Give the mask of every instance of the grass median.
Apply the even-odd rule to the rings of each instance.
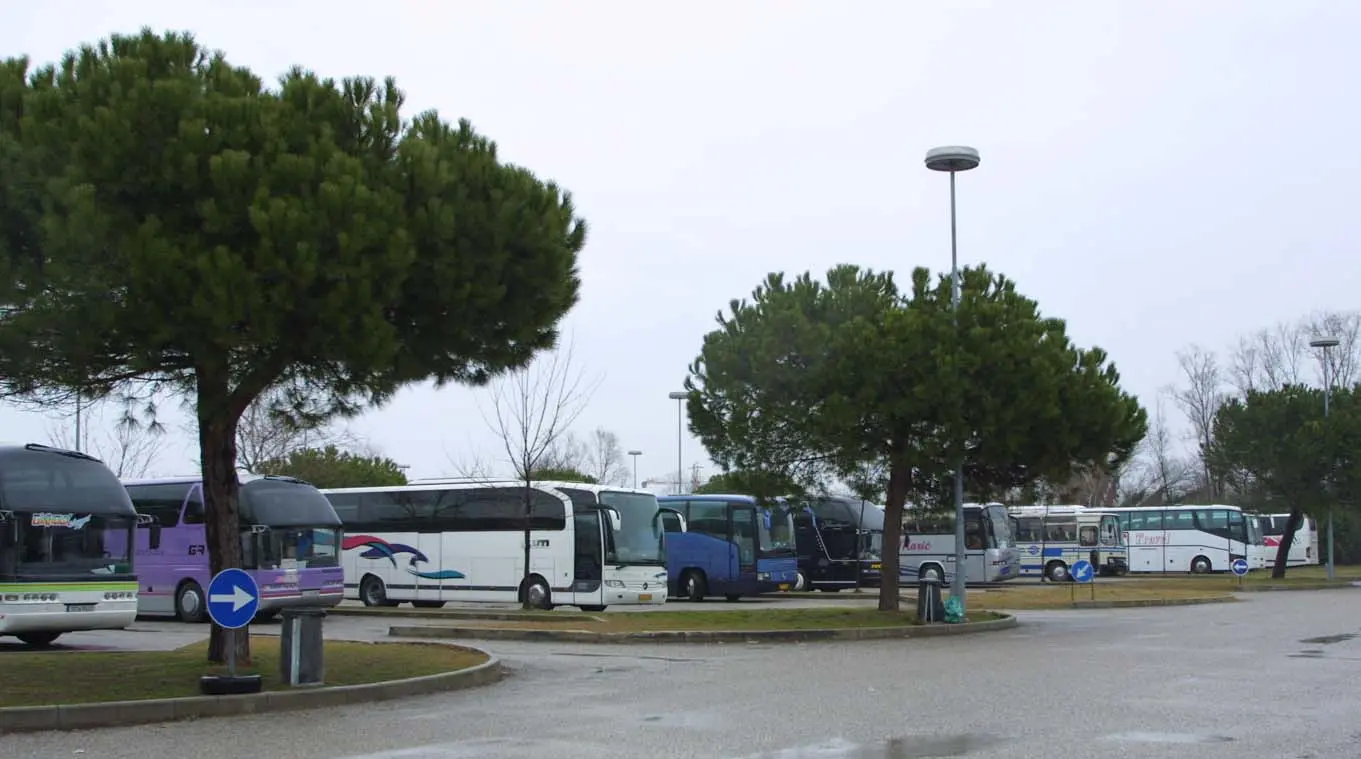
[[[991,589],[985,592],[969,593],[969,609],[1034,610],[1069,608],[1087,602],[1188,602],[1202,600],[1221,600],[1231,598],[1233,589],[1226,580],[1216,588],[1174,586],[1156,581],[1138,582],[1103,583],[1099,581],[1091,584],[1066,583],[1045,585],[1020,585]]]
[[[795,609],[763,608],[744,610],[709,610],[655,611],[604,613],[588,618],[571,618],[555,619],[540,617],[489,620],[461,618],[454,623],[459,627],[534,630],[566,630],[608,633],[692,631],[731,631],[736,632],[895,627],[918,625],[913,603],[905,602],[899,612],[881,612],[873,608],[799,608]],[[996,613],[982,611],[971,615],[967,621],[976,622],[1000,618]]]
[[[225,668],[205,665],[206,640],[172,651],[150,652],[113,652],[19,651],[0,654],[0,671],[4,672],[5,687],[0,688],[0,707],[32,706],[199,696],[198,682],[200,675],[225,673]],[[438,674],[472,667],[488,661],[487,654],[463,648],[438,644],[376,643],[325,641],[325,685],[354,685]],[[279,680],[279,638],[259,636],[252,638],[253,666],[238,668],[238,674],[260,673],[266,690],[281,690],[290,687]]]

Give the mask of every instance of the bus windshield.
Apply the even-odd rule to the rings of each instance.
[[[620,514],[621,527],[613,533],[615,560],[622,564],[664,565],[665,559],[663,544],[664,529],[660,515],[660,505],[655,495],[605,490],[599,493],[600,505],[614,509]]]
[[[339,566],[340,520],[329,500],[319,490],[308,484],[284,479],[262,478],[248,481],[241,486],[241,520],[243,528],[254,526],[268,528],[242,534],[243,562],[247,567],[259,569],[322,567]]]
[[[6,451],[0,465],[0,576],[20,578],[83,578],[130,573],[130,538],[137,517],[129,496],[115,475],[98,461],[83,455],[35,447]]]
[[[763,509],[758,518],[758,554],[763,557],[788,556],[796,556],[795,541],[795,528],[794,515],[789,508],[777,508],[775,509]]]

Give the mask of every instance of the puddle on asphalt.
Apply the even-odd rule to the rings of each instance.
[[[652,727],[694,729],[713,729],[717,727],[719,722],[715,715],[703,713],[689,712],[678,713],[658,714],[642,716],[641,721],[645,726]]]
[[[1112,741],[1138,743],[1189,744],[1218,744],[1232,742],[1234,738],[1226,736],[1205,734],[1154,732],[1133,731],[1105,736],[1103,740]]]
[[[1354,639],[1357,637],[1357,633],[1341,633],[1343,634],[1330,635],[1304,639],[1300,641],[1302,643],[1327,645]]]
[[[859,743],[838,739],[818,744],[750,755],[742,759],[947,759],[970,756],[976,752],[1002,742],[998,737],[979,734],[959,734],[942,736],[904,736],[873,743]]]

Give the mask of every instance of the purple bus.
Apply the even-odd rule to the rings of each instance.
[[[242,546],[242,566],[258,583],[261,595],[256,621],[267,621],[285,607],[337,605],[343,599],[344,579],[340,563],[341,521],[325,496],[310,484],[292,477],[243,475],[241,479],[239,518]],[[147,518],[139,519],[133,565],[139,582],[138,611],[139,615],[172,616],[189,623],[208,620],[204,592],[211,577],[204,525],[204,500],[199,476],[123,482],[137,512]]]

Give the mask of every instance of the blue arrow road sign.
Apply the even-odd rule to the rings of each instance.
[[[1091,581],[1094,576],[1094,569],[1092,564],[1086,560],[1079,560],[1073,564],[1071,571],[1071,575],[1076,582],[1081,583],[1086,583]]]
[[[258,611],[260,591],[256,581],[247,573],[241,569],[231,568],[222,571],[212,578],[207,589],[207,611],[213,622],[226,629],[238,629],[248,626]]]
[[[1241,577],[1247,574],[1249,570],[1249,566],[1246,560],[1241,558],[1233,561],[1231,565],[1231,569],[1234,575]]]

